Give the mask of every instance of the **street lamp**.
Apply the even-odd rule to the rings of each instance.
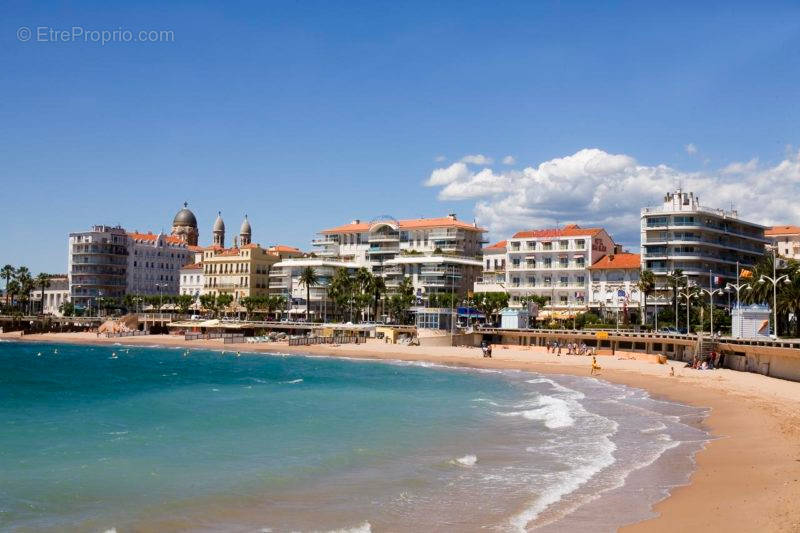
[[[687,316],[687,322],[686,320],[687,326],[687,335],[690,334],[690,299],[696,297],[696,295],[692,289],[695,287],[690,287],[687,282],[687,288],[683,291],[679,291],[678,294],[679,296],[683,296],[686,298]]]
[[[159,301],[159,314],[161,313],[163,305],[163,288],[167,287],[169,285],[165,283],[164,284],[158,283],[155,285],[158,287],[160,300]]]
[[[772,246],[773,258],[773,278],[762,274],[758,281],[759,284],[763,284],[767,282],[771,282],[773,289],[773,306],[774,337],[778,338],[777,306],[777,285],[782,281],[786,284],[792,283],[788,275],[777,276],[777,265],[776,248]]]

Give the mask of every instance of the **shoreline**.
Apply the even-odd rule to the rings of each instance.
[[[597,356],[602,369],[600,379],[646,390],[652,397],[711,409],[702,426],[714,439],[695,455],[695,467],[688,484],[673,488],[668,496],[651,507],[656,517],[623,527],[619,531],[800,531],[800,384],[759,375],[728,370],[701,371],[684,368],[684,364],[672,361],[662,365],[631,359],[621,352],[614,356]],[[219,340],[184,341],[183,337],[159,335],[107,339],[84,333],[49,333],[21,336],[2,334],[0,338],[28,342],[151,346],[156,345],[256,353],[271,353],[427,362],[451,366],[530,371],[548,374],[589,375],[590,358],[583,356],[554,356],[537,347],[496,346],[492,359],[482,359],[480,349],[464,347],[431,347],[391,345],[375,341],[357,345],[324,345],[289,347],[287,343],[241,344],[224,344]],[[674,368],[675,376],[670,376],[670,367]]]

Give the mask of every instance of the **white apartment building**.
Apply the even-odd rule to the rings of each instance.
[[[196,299],[201,295],[204,287],[204,272],[202,263],[192,263],[183,266],[180,270],[180,280],[179,295],[189,295]]]
[[[186,242],[177,236],[160,234],[132,232],[128,233],[130,246],[128,259],[127,293],[140,295],[179,294],[180,284],[180,270],[182,266],[192,262],[193,255],[190,251]]]
[[[769,240],[771,244],[777,248],[777,252],[780,256],[791,259],[800,260],[800,227],[796,226],[775,226],[765,230],[765,237]]]
[[[458,220],[454,213],[446,217],[399,220],[386,217],[368,222],[357,220],[345,225],[321,231],[312,244],[320,250],[315,255],[331,259],[336,259],[367,268],[374,274],[385,276],[387,288],[397,287],[405,276],[411,276],[419,302],[424,305],[431,293],[454,293],[463,295],[472,290],[475,281],[480,274],[482,264],[480,256],[484,230],[475,224]]]
[[[518,232],[508,240],[506,257],[506,289],[510,296],[510,306],[520,306],[522,297],[532,295],[547,297],[550,301],[547,307],[552,310],[581,311],[588,309],[589,266],[605,255],[614,251],[615,243],[603,228],[585,228],[572,224],[561,228],[547,229]]]
[[[68,267],[67,274],[69,282],[70,299],[77,309],[82,311],[96,309],[97,297],[115,298],[124,296],[126,290],[129,253],[129,236],[121,226],[114,227],[101,225],[95,225],[88,231],[70,233],[68,239]]]
[[[288,313],[292,315],[304,315],[306,308],[306,287],[299,281],[304,268],[312,267],[318,279],[317,285],[310,287],[309,295],[311,316],[329,316],[333,311],[333,305],[328,295],[328,287],[337,268],[346,268],[351,274],[361,266],[352,261],[344,261],[333,258],[295,257],[288,257],[272,265],[270,270],[269,293],[282,295],[287,298]]]
[[[609,253],[592,264],[590,268],[589,308],[601,316],[618,315],[626,310],[629,312],[640,309],[642,296],[638,286],[641,263],[641,258],[639,254],[627,253]]]
[[[506,270],[507,248],[507,241],[503,240],[486,247],[482,251],[483,266],[482,275],[474,284],[473,292],[505,292],[506,288]]]
[[[70,294],[69,287],[69,281],[67,276],[55,276],[50,278],[50,285],[44,291],[44,305],[42,311],[45,314],[56,316],[62,316],[61,305],[65,302],[69,301]],[[33,303],[33,309],[39,309],[42,296],[41,287],[30,292],[30,299]]]
[[[678,269],[688,276],[690,284],[708,287],[710,273],[713,278],[718,278],[720,287],[736,277],[737,261],[740,268],[751,268],[764,253],[769,240],[765,238],[765,227],[739,218],[737,211],[728,211],[702,206],[696,195],[679,190],[665,194],[661,206],[644,208],[641,212],[641,267],[653,271],[656,282],[656,293],[648,297],[648,306],[666,305],[671,297],[667,276]]]

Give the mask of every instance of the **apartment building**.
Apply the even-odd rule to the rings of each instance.
[[[186,264],[180,270],[180,282],[179,293],[182,295],[189,295],[196,299],[201,295],[205,284],[205,278],[202,262]]]
[[[482,263],[480,258],[484,230],[475,224],[458,220],[454,213],[445,217],[399,220],[385,217],[368,222],[355,220],[348,224],[324,230],[311,243],[318,249],[317,256],[342,261],[367,268],[374,274],[384,276],[388,288],[397,287],[405,276],[410,276],[419,300],[423,305],[432,293],[454,293],[465,296],[471,290],[481,271]]]
[[[679,269],[688,277],[690,283],[707,287],[710,273],[723,286],[726,280],[735,280],[737,264],[744,268],[751,268],[765,252],[765,245],[770,242],[765,236],[765,227],[739,218],[737,212],[703,206],[695,194],[678,189],[664,196],[662,205],[641,209],[641,268],[654,272],[656,283],[656,293],[648,298],[648,305],[664,305],[672,298],[667,276]]]
[[[482,258],[483,262],[481,275],[474,284],[473,292],[505,292],[506,278],[507,240],[503,240],[482,248]]]
[[[583,228],[573,224],[560,228],[522,231],[515,234],[507,241],[505,287],[510,296],[510,306],[521,306],[521,298],[531,295],[543,296],[550,300],[548,309],[575,311],[587,310],[588,304],[589,276],[588,267],[605,255],[614,251],[616,244],[603,228]]]
[[[790,259],[800,260],[800,227],[796,226],[775,226],[765,230],[765,236],[776,249],[778,254],[783,257]]]
[[[602,316],[617,315],[624,311],[632,311],[640,307],[642,297],[638,285],[640,275],[641,259],[640,254],[628,253],[616,253],[612,252],[600,258],[589,267],[590,273],[589,308]]]
[[[317,284],[309,288],[310,305],[309,309],[312,317],[327,316],[333,312],[333,305],[328,295],[328,288],[335,272],[339,268],[343,268],[352,274],[359,268],[358,264],[352,261],[345,261],[328,257],[288,257],[273,265],[270,274],[269,288],[271,294],[279,294],[287,298],[289,314],[298,315],[305,314],[307,304],[306,299],[306,286],[299,281],[304,270],[309,267],[313,268],[317,278]]]
[[[83,311],[97,308],[97,297],[116,298],[124,296],[127,285],[127,272],[129,261],[129,236],[121,226],[94,225],[88,231],[70,233],[68,237],[68,262],[69,298],[77,309]]]
[[[193,254],[189,249],[187,242],[178,236],[161,234],[132,232],[128,233],[129,241],[129,253],[127,283],[126,293],[141,295],[175,295],[180,293],[180,269],[185,265],[193,261]]]
[[[213,294],[218,296],[222,294],[230,294],[236,303],[243,297],[269,294],[269,276],[271,267],[279,261],[279,257],[262,248],[257,244],[248,244],[241,247],[225,248],[218,245],[204,249],[202,265],[203,285],[201,294]]]

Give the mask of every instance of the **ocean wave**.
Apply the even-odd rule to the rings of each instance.
[[[450,463],[457,464],[464,466],[469,467],[476,465],[477,460],[477,455],[469,454],[455,459]]]
[[[545,426],[551,429],[556,429],[568,427],[574,425],[575,421],[572,415],[572,409],[570,403],[562,399],[555,397],[542,395],[535,400],[536,408],[502,413],[497,413],[503,416],[520,416],[529,420],[539,420],[544,422]],[[530,401],[522,404],[518,404],[518,407],[527,407],[532,406]]]
[[[498,403],[488,399],[484,398],[476,398],[471,401],[475,402],[486,403],[493,406],[497,407],[501,406]]]
[[[653,427],[641,429],[640,432],[645,434],[659,432],[664,430],[667,429],[667,425],[660,421],[659,421],[657,425]]]
[[[278,383],[285,384],[294,384],[298,383],[303,382],[303,378],[293,379],[295,380],[282,381]]]
[[[328,531],[328,533],[371,533],[371,524],[366,521],[362,524],[349,528],[342,528]]]
[[[564,393],[571,399],[576,400],[581,400],[585,398],[585,394],[581,392],[564,386],[550,379],[542,377],[543,378],[530,379],[525,382],[533,384],[545,383],[549,385],[557,391]]]

